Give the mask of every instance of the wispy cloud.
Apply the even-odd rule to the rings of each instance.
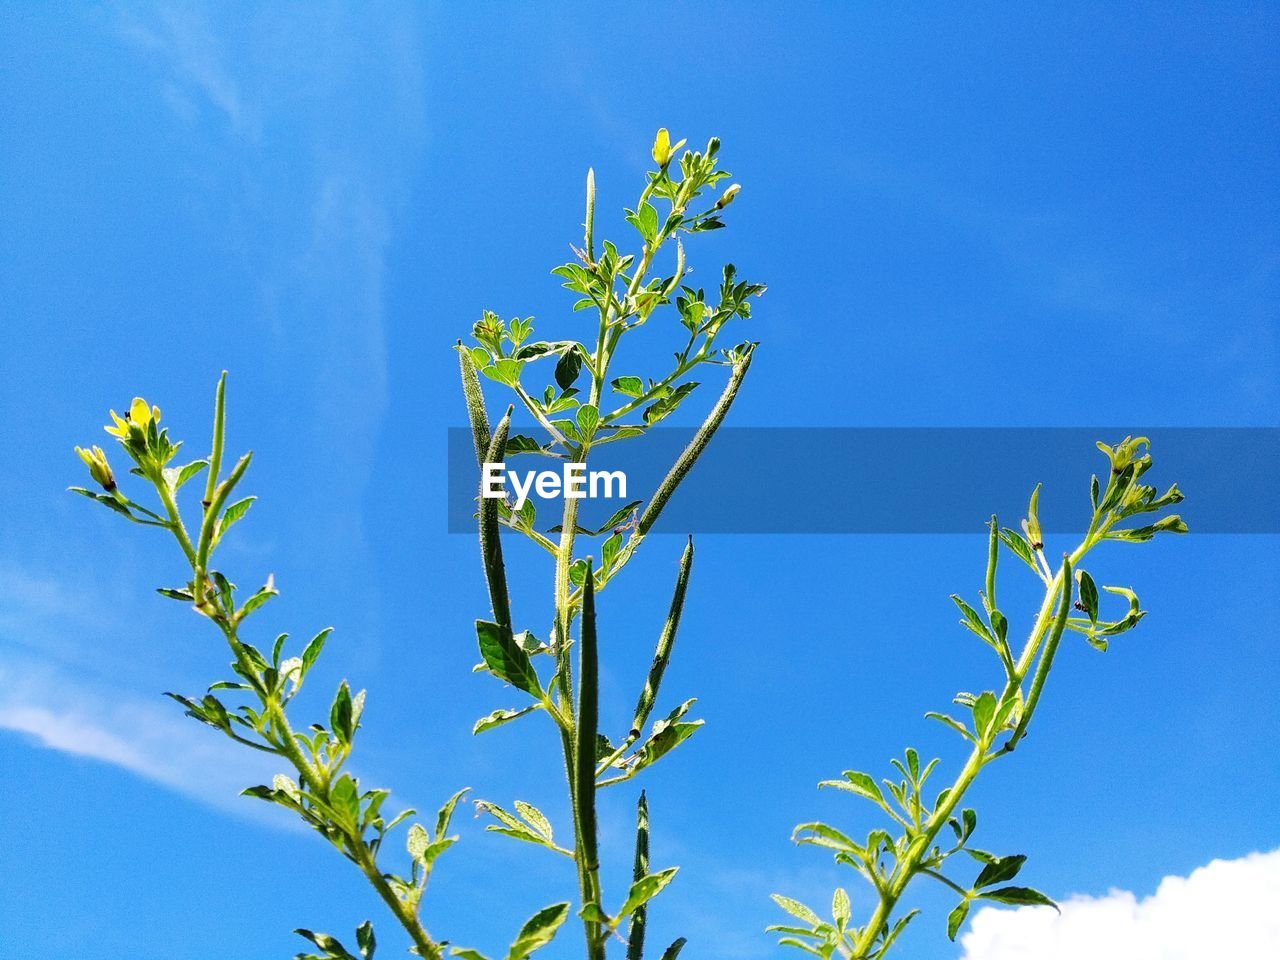
[[[223,114],[237,133],[249,132],[250,117],[246,110],[239,84],[224,65],[225,51],[207,16],[195,5],[172,6],[158,5],[149,16],[125,15],[121,22],[121,31],[128,40],[141,49],[154,53],[166,61],[173,74],[165,83],[163,92],[167,101],[185,119],[190,120],[201,102],[207,103]]]
[[[223,738],[220,734],[183,716],[179,706],[157,696],[154,700],[141,699],[127,692],[74,679],[65,672],[0,650],[0,729],[25,736],[41,747],[114,765],[204,803],[243,815],[257,817],[255,805],[237,795],[244,787],[268,781],[279,766],[271,757],[256,754]],[[285,818],[269,817],[269,822],[283,824]]]
[[[1280,856],[1280,851],[1257,853],[1235,860],[1216,860],[1184,877],[1166,876],[1154,894],[1142,899],[1127,891],[1114,890],[1102,897],[1074,896],[1061,904],[1061,915],[1046,907],[1024,907],[1013,910],[984,909],[975,915],[970,932],[962,936],[963,960],[1158,960],[1199,960],[1218,957],[1234,960],[1267,960],[1280,956]]]
[[[385,283],[387,251],[425,133],[421,84],[412,18],[398,13],[369,19],[361,6],[322,5],[303,19],[269,9],[235,14],[213,3],[140,3],[110,25],[155,79],[157,101],[173,111],[173,140],[191,147],[184,155],[202,174],[214,233],[231,235],[261,302],[245,323],[254,325],[253,360],[261,367],[277,362],[309,378],[293,385],[298,409],[314,422],[299,422],[297,456],[322,458],[327,485],[298,492],[317,501],[306,534],[329,545],[335,577],[358,578],[365,551],[360,507],[386,402]],[[118,591],[139,592],[130,571],[117,569],[101,582],[71,584],[64,565],[29,574],[31,555],[21,544],[8,544],[0,566],[13,590],[0,599],[0,726],[46,748],[107,763],[205,802],[253,816],[253,804],[236,796],[241,788],[271,778],[272,758],[256,755],[183,716],[158,690],[200,673],[119,612]],[[135,657],[126,672],[121,649],[109,640],[126,635]]]

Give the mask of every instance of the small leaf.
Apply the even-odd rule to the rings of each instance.
[[[458,791],[439,809],[435,826],[435,840],[442,840],[448,829],[456,807],[463,797],[470,791],[469,787]]]
[[[345,825],[350,829],[355,827],[359,823],[360,806],[358,784],[347,774],[343,774],[333,786],[330,791],[330,798],[331,804],[336,813],[342,817]]]
[[[883,806],[885,802],[883,794],[880,788],[872,777],[864,772],[849,770],[843,772],[844,780],[822,781],[819,786],[828,786],[856,794]]]
[[[314,664],[319,656],[329,635],[334,631],[332,627],[323,630],[308,642],[301,655],[302,665],[302,676],[306,675]]]
[[[1008,528],[1001,528],[999,535],[1001,540],[1006,546],[1035,572],[1039,575],[1040,571],[1035,561],[1030,545],[1022,535]]]
[[[568,916],[570,908],[569,903],[560,903],[542,909],[528,920],[521,929],[507,954],[507,960],[523,960],[535,951],[551,942],[560,927]]]
[[[596,407],[590,404],[584,404],[577,409],[576,420],[578,427],[578,432],[583,441],[589,441],[593,436],[599,421],[599,413]]]
[[[985,865],[974,883],[974,887],[979,889],[990,885],[1007,881],[1016,876],[1027,859],[1025,855],[1013,855],[1004,857],[998,857]]]
[[[349,744],[354,734],[354,721],[353,702],[348,684],[344,679],[339,687],[332,705],[330,715],[330,728],[335,737],[343,744]]]
[[[811,909],[798,901],[778,894],[774,894],[770,897],[785,911],[796,918],[816,926],[822,923],[821,918]]]
[[[833,893],[832,914],[838,925],[842,928],[849,922],[851,915],[851,904],[848,892],[838,886]]]
[[[990,891],[985,891],[979,894],[980,898],[1011,905],[1026,905],[1049,906],[1061,912],[1055,902],[1044,894],[1031,888],[1012,886]]]
[[[554,375],[557,384],[562,390],[566,390],[573,386],[577,379],[581,370],[582,362],[581,348],[576,344],[561,356],[555,368]]]
[[[967,899],[962,902],[949,913],[947,923],[947,933],[950,940],[954,941],[959,930],[967,917],[970,907],[970,901]]]
[[[358,946],[365,960],[372,960],[376,949],[376,939],[371,922],[367,920],[357,928],[356,933]]]
[[[956,731],[967,740],[972,742],[974,738],[973,735],[962,722],[948,715],[937,712],[929,712],[924,716],[929,719],[934,719],[947,725]]]
[[[977,612],[970,605],[957,595],[952,595],[951,598],[963,615],[962,624],[989,644],[995,645],[995,639]]]
[[[497,359],[493,364],[481,369],[481,373],[494,380],[509,386],[514,387],[518,385],[524,362],[510,358]]]
[[[220,540],[235,523],[242,519],[257,498],[253,496],[248,496],[228,506],[218,522],[216,538]]]
[[[637,398],[643,394],[644,390],[643,382],[640,377],[628,376],[623,376],[615,379],[611,381],[611,386],[613,390],[628,397]]]
[[[992,732],[990,728],[995,715],[996,701],[994,694],[989,691],[984,691],[974,702],[972,708],[974,719],[974,729],[980,739],[987,740]]]
[[[179,469],[172,484],[175,491],[179,489],[187,482],[208,466],[208,460],[200,459],[187,464]],[[169,469],[164,472],[168,475]]]
[[[537,710],[541,709],[541,703],[531,705],[522,709],[497,709],[490,714],[479,719],[473,727],[473,736],[499,726]]]
[[[477,620],[476,624],[480,653],[487,669],[499,678],[539,699],[543,696],[541,685],[528,653],[518,644],[510,631],[492,622]]]
[[[427,831],[421,824],[415,823],[410,828],[407,835],[406,845],[407,851],[412,858],[420,861],[431,842],[431,838]]]
[[[1099,596],[1096,584],[1090,575],[1082,569],[1077,569],[1076,575],[1079,586],[1079,602],[1084,611],[1089,618],[1091,625],[1097,626],[1099,607]]]
[[[516,800],[514,804],[518,813],[523,820],[531,826],[548,841],[553,841],[553,831],[550,823],[542,812],[534,806],[524,801]]]
[[[633,883],[626,899],[617,915],[617,919],[624,918],[657,895],[668,885],[677,873],[679,868],[673,867],[643,877]]]

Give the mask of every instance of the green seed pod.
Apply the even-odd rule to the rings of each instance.
[[[479,536],[483,563],[495,622],[511,632],[512,626],[509,597],[500,537],[499,499],[486,498],[482,495],[479,501]],[[502,462],[513,408],[509,407],[490,441],[482,462],[495,463]]]

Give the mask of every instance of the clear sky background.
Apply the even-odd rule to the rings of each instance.
[[[225,673],[226,655],[205,623],[151,591],[182,576],[172,544],[62,491],[83,478],[72,445],[102,441],[105,412],[141,392],[200,451],[217,371],[230,369],[231,445],[258,451],[248,487],[262,498],[225,548],[222,564],[243,585],[275,572],[283,593],[257,629],[336,630],[314,686],[347,678],[371,691],[355,769],[423,810],[468,784],[483,798],[535,801],[568,831],[553,736],[536,718],[472,739],[471,722],[513,699],[492,678],[469,673],[484,595],[474,540],[444,533],[445,428],[464,423],[452,346],[484,308],[536,317],[551,338],[584,335],[550,269],[579,235],[583,173],[597,170],[601,235],[619,234],[659,125],[698,144],[714,133],[742,191],[724,230],[689,247],[695,276],[712,283],[724,260],[771,285],[747,331],[763,345],[731,419],[737,425],[1279,425],[1280,390],[1277,10],[1268,4],[968,6],[945,13],[849,4],[300,5],[267,9],[201,4],[13,4],[0,17],[0,281],[4,510],[0,531],[0,956],[5,960],[292,956],[294,925],[345,933],[372,916],[392,957],[400,941],[362,881],[325,843],[235,792],[272,772],[180,714],[161,691],[196,692]],[[771,891],[822,903],[851,875],[787,839],[794,823],[818,816],[865,832],[869,812],[850,798],[819,796],[813,784],[851,766],[879,771],[908,742],[957,762],[958,742],[920,718],[960,689],[992,683],[985,651],[957,626],[948,593],[977,594],[986,543],[975,536],[703,537],[667,697],[697,696],[708,727],[650,775],[655,864],[684,866],[653,912],[654,941],[688,935],[690,958],[773,957]],[[1138,547],[1110,546],[1094,565],[1098,579],[1134,585],[1152,615],[1105,656],[1068,642],[1031,740],[973,790],[982,847],[1031,855],[1024,878],[1055,896],[1152,897],[1163,879],[1278,847],[1277,538],[1194,535]],[[425,913],[434,933],[499,954],[523,917],[573,890],[568,866],[461,817],[462,843],[441,861]],[[605,721],[623,726],[665,610],[681,542],[655,537],[603,606]],[[990,944],[945,945],[946,898],[929,892],[902,959],[1019,957]],[[613,889],[628,866],[632,783],[603,808]],[[517,603],[539,603],[551,583],[541,556],[514,550]],[[1190,898],[1172,913],[1204,935],[1217,894],[1169,881]],[[1046,475],[1045,510],[1059,517],[1087,502]],[[1248,890],[1275,889],[1280,861],[1255,857]],[[579,954],[573,933],[547,951],[548,960]],[[667,351],[656,326],[645,349]]]

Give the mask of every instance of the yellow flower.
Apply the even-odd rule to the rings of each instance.
[[[87,450],[77,446],[75,450],[82,460],[88,467],[93,480],[101,485],[108,492],[115,491],[116,483],[112,470],[102,449],[96,445]]]
[[[159,422],[161,414],[158,407],[148,406],[145,400],[135,396],[125,417],[121,417],[113,410],[109,411],[115,426],[109,424],[104,428],[106,432],[121,439],[125,438],[129,435],[131,426],[136,426],[144,435],[151,422]]]
[[[672,145],[670,139],[669,131],[665,128],[659,128],[652,149],[653,160],[661,167],[666,167],[675,154],[688,141],[683,139]]]
[[[715,205],[715,209],[722,209],[728,206],[734,199],[740,190],[740,185],[735,183],[728,187]]]

